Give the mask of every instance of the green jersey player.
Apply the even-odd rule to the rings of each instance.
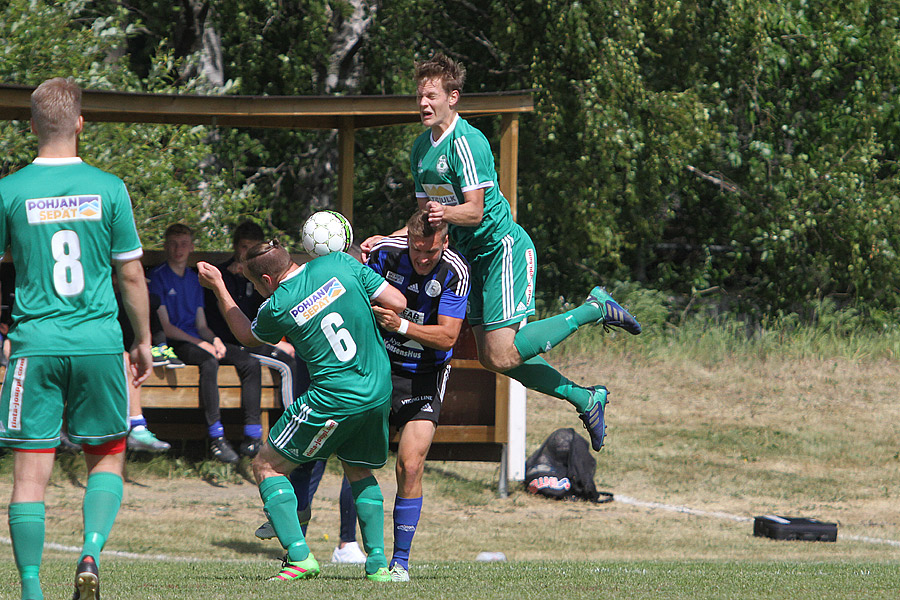
[[[62,422],[66,417],[69,439],[83,446],[88,472],[84,501],[84,542],[76,573],[75,599],[92,600],[99,596],[98,557],[113,525],[121,501],[128,400],[122,333],[111,276],[115,270],[135,340],[130,353],[134,386],[144,380],[151,370],[148,294],[140,259],[142,252],[127,191],[121,179],[83,163],[77,156],[77,139],[83,127],[80,90],[72,79],[54,78],[43,83],[31,94],[32,128],[38,139],[38,156],[34,162],[0,181],[0,255],[9,247],[16,270],[16,300],[11,333],[11,360],[0,399],[0,446],[14,448],[14,485],[9,511],[10,532],[24,599],[43,599],[39,579],[45,520],[44,493],[52,470]]]
[[[600,450],[605,436],[605,412],[608,391],[602,386],[583,387],[562,376],[540,356],[585,324],[598,323],[620,327],[633,334],[640,334],[640,324],[601,287],[594,288],[582,305],[568,312],[521,326],[534,312],[536,253],[530,237],[512,218],[510,205],[499,190],[491,149],[484,135],[458,115],[457,108],[465,77],[465,68],[441,53],[416,66],[417,98],[422,122],[428,129],[415,140],[411,154],[411,166],[418,206],[428,211],[431,224],[449,223],[452,241],[471,264],[472,286],[467,316],[475,334],[480,362],[487,368],[514,378],[529,388],[569,401],[576,409],[589,433],[594,450]],[[363,252],[368,252],[379,238],[375,236],[362,243]]]
[[[240,344],[250,347],[266,343],[275,344],[285,336],[308,367],[312,383],[307,392],[291,404],[269,433],[267,441],[252,464],[266,513],[287,553],[282,571],[272,579],[287,580],[316,577],[320,567],[306,544],[297,514],[297,499],[287,475],[297,464],[324,459],[335,453],[341,460],[356,504],[366,554],[366,578],[376,581],[391,581],[384,552],[383,497],[371,469],[385,465],[388,449],[388,419],[391,403],[391,380],[389,360],[371,308],[371,301],[398,313],[406,307],[405,297],[375,272],[344,253],[331,253],[298,267],[276,241],[256,245],[247,252],[244,262],[244,274],[267,300],[261,306],[252,324],[229,295],[218,269],[205,262],[197,263],[201,283],[215,292],[222,314]]]

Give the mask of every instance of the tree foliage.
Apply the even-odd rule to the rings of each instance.
[[[750,307],[795,310],[831,297],[892,310],[900,307],[896,253],[900,238],[900,195],[897,188],[898,108],[895,98],[900,82],[900,4],[859,0],[684,0],[573,2],[566,0],[442,0],[242,0],[161,2],[157,0],[83,0],[54,3],[11,0],[0,27],[5,43],[0,59],[0,80],[32,84],[52,74],[74,73],[87,88],[253,94],[411,94],[413,62],[439,49],[462,61],[469,71],[465,92],[535,89],[535,111],[521,118],[519,155],[519,218],[539,249],[539,286],[545,301],[562,296],[574,300],[599,281],[636,280],[649,287],[685,294],[717,286]],[[313,209],[334,205],[336,133],[319,132],[93,125],[84,147],[103,167],[119,170],[133,191],[143,226],[152,240],[170,220],[186,220],[207,229],[211,246],[223,243],[232,224],[249,216],[288,236]],[[356,227],[360,236],[400,225],[414,205],[407,152],[420,127],[397,127],[357,132]],[[33,151],[22,123],[0,124],[7,149],[3,173],[27,161]],[[476,121],[493,142],[498,138],[496,118]]]

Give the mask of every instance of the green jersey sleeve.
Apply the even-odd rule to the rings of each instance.
[[[271,298],[267,298],[259,307],[257,315],[251,323],[251,331],[256,338],[265,343],[275,344],[281,340],[284,335],[284,326],[279,324],[273,313],[273,308],[271,305]]]

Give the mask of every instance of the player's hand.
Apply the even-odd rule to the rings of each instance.
[[[241,276],[243,275],[243,264],[241,260],[236,260],[228,265],[227,269],[230,273]]]
[[[203,340],[196,344],[199,347],[210,354],[218,359],[217,351],[213,343]]]
[[[428,212],[428,219],[429,223],[434,229],[439,229],[444,220],[445,207],[438,202],[432,200],[427,202],[424,209]]]
[[[129,352],[129,366],[132,377],[132,386],[136,388],[149,376],[152,370],[152,360],[149,343],[141,345],[134,345]]]
[[[378,325],[384,329],[391,332],[395,332],[400,328],[401,318],[396,312],[373,304],[372,308]]]
[[[221,359],[225,357],[227,350],[224,344],[220,338],[216,337],[213,341],[212,344],[215,350],[215,355],[217,359]]]
[[[275,347],[281,350],[293,358],[295,357],[296,353],[294,346],[291,343],[284,339],[275,344]]]
[[[218,268],[205,261],[198,261],[197,265],[198,277],[201,285],[214,291],[221,285],[224,285],[221,273]]]
[[[369,237],[360,244],[361,256],[361,261],[365,264],[367,262],[372,248],[385,236],[377,235]]]

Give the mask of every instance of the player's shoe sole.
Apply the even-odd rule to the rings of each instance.
[[[588,432],[593,450],[598,452],[603,447],[604,443],[606,428],[605,423],[605,408],[608,402],[608,390],[603,386],[598,386],[587,387],[592,393],[593,404],[584,412],[579,415],[579,416]]]
[[[289,561],[285,556],[281,571],[276,575],[268,579],[270,581],[287,581],[316,578],[320,572],[320,568],[319,564],[311,552],[307,558],[301,561]]]
[[[624,308],[616,302],[604,288],[597,286],[590,293],[585,302],[593,304],[599,307],[603,316],[598,322],[606,326],[612,326],[621,328],[633,335],[637,335],[641,333],[642,329],[640,323]]]
[[[380,567],[376,572],[370,574],[368,573],[364,576],[367,580],[375,582],[392,582],[392,575],[390,570],[386,567]]]
[[[76,570],[75,586],[75,590],[73,594],[73,600],[99,600],[100,596],[99,589],[99,574],[97,565],[92,557],[88,556],[80,561]]]

